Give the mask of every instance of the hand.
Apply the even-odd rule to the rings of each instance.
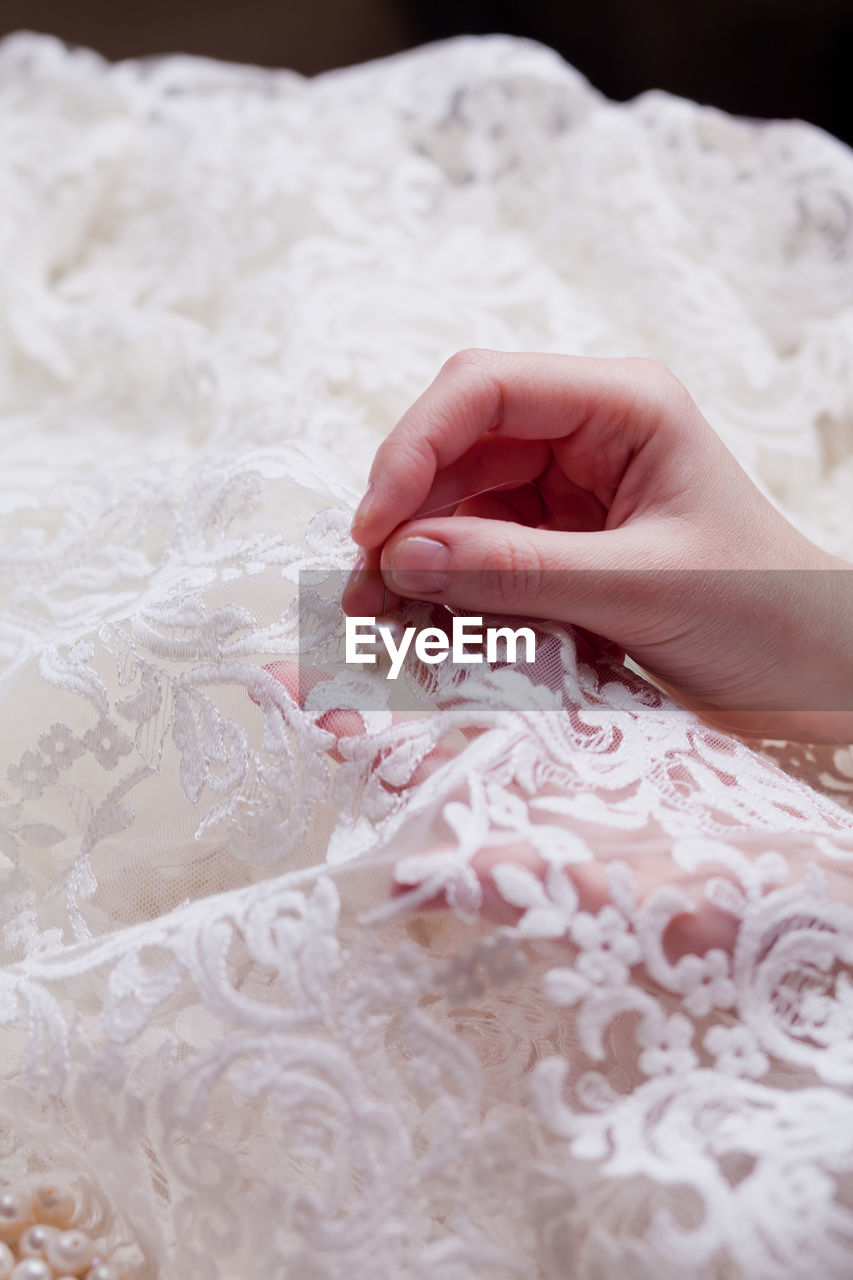
[[[853,736],[853,576],[848,565],[818,548],[792,527],[750,481],[673,374],[649,361],[474,351],[454,355],[377,451],[369,487],[353,523],[353,537],[366,552],[343,598],[348,613],[381,613],[384,591],[484,612],[547,618],[578,625],[620,646],[660,684],[710,723],[742,734],[850,741]]]
[[[487,845],[474,852],[466,866],[480,886],[478,914],[496,924],[515,926],[525,913],[505,897],[501,871],[514,868],[537,879],[554,898],[559,909],[545,933],[534,931],[526,935],[567,940],[575,910],[595,915],[614,902],[611,874],[619,865],[629,875],[636,898],[632,926],[651,977],[662,970],[658,947],[671,965],[685,955],[702,955],[715,950],[733,954],[740,925],[738,915],[719,903],[727,898],[748,908],[753,949],[762,935],[778,940],[783,916],[799,929],[810,892],[823,902],[821,883],[825,885],[833,911],[852,900],[850,862],[840,852],[851,844],[842,831],[835,834],[834,851],[797,832],[774,832],[770,857],[766,830],[733,829],[726,840],[698,832],[699,860],[676,856],[672,840],[653,825],[626,838],[626,831],[549,812],[548,825],[564,825],[575,845],[586,842],[590,856],[555,868],[524,837]],[[375,737],[368,733],[360,713],[335,707],[316,715],[315,724],[327,734],[326,749],[331,760],[357,768],[363,788],[390,791],[403,804],[440,771],[446,775],[444,803],[467,800],[467,780],[454,790],[459,743],[439,738],[433,747],[413,756],[408,774],[400,773],[397,745],[406,739],[405,722],[396,718]],[[394,861],[390,890],[402,909],[417,913],[458,906],[459,863],[445,827],[444,839],[413,848]],[[281,660],[265,669],[301,706],[311,690],[329,677]],[[573,907],[557,887],[565,877],[577,901]],[[462,884],[464,899],[472,898],[470,876]],[[595,657],[582,640],[578,647],[590,663]],[[437,607],[432,621],[439,626],[448,624]],[[473,726],[463,732],[470,743],[480,735]],[[785,901],[763,902],[777,891]],[[711,883],[718,885],[716,895],[708,893]],[[513,782],[510,790],[524,797]]]

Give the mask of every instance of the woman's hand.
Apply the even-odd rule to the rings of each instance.
[[[486,612],[548,618],[577,625],[620,646],[662,685],[710,722],[743,734],[851,741],[853,732],[853,570],[800,535],[750,481],[674,376],[650,361],[475,351],[455,355],[379,448],[352,532],[365,552],[343,600],[350,614],[381,613],[385,592]]]

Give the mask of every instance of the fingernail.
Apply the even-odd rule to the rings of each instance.
[[[403,594],[416,595],[438,593],[444,591],[447,585],[450,562],[450,551],[446,545],[432,538],[413,536],[402,540],[394,549],[387,575],[391,580],[392,588]]]
[[[366,563],[366,556],[361,553],[358,557],[354,566],[348,577],[344,590],[348,591],[354,586],[365,569]]]
[[[370,483],[362,499],[357,508],[352,522],[351,529],[354,530],[361,524],[365,522],[369,515],[374,504],[374,484]]]

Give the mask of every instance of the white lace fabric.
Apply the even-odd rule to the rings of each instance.
[[[378,709],[333,759],[319,694],[302,710],[264,666],[297,654],[297,574],[350,566],[349,522],[377,442],[453,351],[466,346],[653,356],[674,368],[742,464],[800,527],[836,553],[853,559],[853,156],[840,144],[803,123],[748,123],[657,93],[614,106],[548,50],[508,38],[457,41],[317,79],[183,58],[118,65],[24,34],[0,45],[0,424],[3,430],[0,843],[0,1126],[4,1179],[46,1167],[79,1179],[142,1251],[126,1264],[134,1277],[437,1280],[645,1277],[845,1280],[853,1271],[853,812],[853,754],[770,744],[762,754],[708,730],[621,666],[580,658],[570,631],[550,628],[559,708],[506,711],[487,672],[434,714],[400,722]],[[452,743],[437,769],[411,782],[431,749]],[[441,890],[453,910],[420,909]]]

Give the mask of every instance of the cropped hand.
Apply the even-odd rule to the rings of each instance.
[[[821,550],[795,529],[752,483],[673,374],[650,361],[474,351],[454,356],[378,449],[366,494],[353,523],[353,537],[365,552],[343,600],[349,614],[379,614],[384,591],[471,610],[556,620],[576,625],[619,646],[661,685],[711,723],[742,734],[850,741],[853,736],[853,578],[851,566]]]

